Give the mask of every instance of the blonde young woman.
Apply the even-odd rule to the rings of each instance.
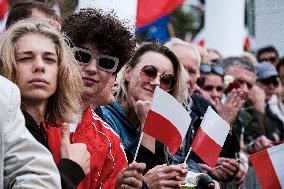
[[[132,57],[123,69],[123,75],[118,88],[117,101],[112,104],[103,107],[102,112],[104,120],[115,130],[120,137],[127,155],[129,161],[133,160],[140,136],[141,128],[144,124],[147,112],[156,86],[158,86],[164,90],[168,91],[173,96],[181,103],[186,105],[188,96],[185,79],[183,73],[182,67],[175,54],[166,47],[156,43],[144,43],[134,53]],[[168,154],[161,144],[156,142],[153,138],[144,134],[137,158],[137,162],[144,162],[147,166],[147,172],[144,176],[144,180],[149,188],[175,188],[181,185],[187,172],[187,165],[172,165],[168,166],[164,163],[170,163]]]
[[[20,89],[22,98],[22,109],[25,115],[27,127],[37,140],[52,151],[55,160],[61,173],[63,188],[77,188],[81,189],[90,188],[129,188],[133,180],[140,181],[135,188],[139,188],[142,184],[141,180],[141,175],[135,171],[137,164],[130,164],[127,168],[127,161],[118,136],[88,108],[82,113],[80,106],[82,86],[82,80],[72,52],[59,31],[49,24],[38,20],[23,20],[11,27],[7,32],[3,40],[2,46],[0,50],[1,62],[0,73],[18,85]],[[72,124],[70,128],[73,132],[71,139],[74,144],[70,144],[69,126],[65,123],[61,124],[61,128],[57,127],[51,127],[53,125],[60,125],[62,121],[71,123],[77,122],[77,125]],[[75,115],[82,114],[81,120],[76,119]],[[42,128],[44,124],[50,126],[48,127]],[[143,164],[139,168],[143,170]]]
[[[21,108],[24,114],[26,122],[26,126],[33,136],[50,151],[47,136],[44,130],[44,125],[50,125],[60,121],[69,123],[74,122],[75,114],[81,114],[80,101],[80,92],[82,88],[79,69],[78,69],[69,47],[64,38],[52,25],[38,20],[24,20],[18,22],[5,32],[1,42],[0,53],[1,60],[0,69],[0,74],[18,85],[21,93]],[[67,123],[59,124],[63,127],[62,131],[61,152],[61,160],[58,166],[61,176],[62,188],[75,188],[90,170],[90,155],[85,144],[70,144],[69,137],[69,128]]]

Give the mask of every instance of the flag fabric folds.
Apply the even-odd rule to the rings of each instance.
[[[223,146],[230,129],[230,125],[225,121],[209,106],[207,110],[201,123],[200,127],[197,132],[192,144],[192,150],[207,164],[212,167],[214,167],[216,163]]]
[[[183,0],[157,0],[153,1],[145,0],[138,0],[137,3],[138,3],[137,6],[136,25],[137,27],[141,27],[147,25],[163,16],[167,15],[179,5],[180,5],[185,1]]]
[[[168,15],[161,17],[153,22],[143,27],[138,28],[136,29],[136,33],[137,37],[141,36],[145,38],[146,39],[152,40],[154,39],[162,43],[164,43],[169,40],[170,36],[168,29],[168,24],[170,20],[170,16]]]
[[[189,114],[185,108],[171,95],[158,87],[156,87],[149,112],[148,113],[146,121],[144,125],[143,132],[155,138],[167,146],[172,154],[175,154],[182,142],[185,136],[191,121]]]
[[[254,154],[249,157],[256,172],[256,174],[258,178],[263,189],[284,189],[284,144],[280,144],[280,145],[275,146],[259,152]]]
[[[0,22],[4,17],[5,15],[8,10],[9,6],[8,0],[0,0]]]

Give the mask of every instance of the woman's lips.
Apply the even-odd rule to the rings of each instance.
[[[27,83],[30,83],[36,85],[40,85],[40,86],[44,85],[48,85],[50,83],[48,81],[42,78],[35,78],[31,80]]]
[[[94,79],[86,77],[83,77],[82,79],[85,85],[93,85],[97,83],[98,83],[98,81]]]
[[[154,93],[155,89],[151,89],[145,88],[143,89],[149,92]]]

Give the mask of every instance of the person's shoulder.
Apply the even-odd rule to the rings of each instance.
[[[193,107],[199,106],[198,107],[203,109],[203,108],[207,109],[208,106],[210,106],[214,108],[213,104],[211,102],[201,95],[194,93],[191,96],[191,97],[193,101]]]
[[[210,101],[208,100],[204,97],[203,96],[196,93],[193,93],[191,96],[191,97],[194,103],[195,102],[196,102],[204,104],[211,105]]]
[[[126,116],[123,111],[121,107],[118,102],[114,102],[114,103],[103,106],[101,106],[101,112],[102,116],[101,116],[104,121],[111,127],[116,131],[120,130],[120,128],[121,124],[125,124],[123,123],[127,120]]]
[[[20,102],[20,92],[17,86],[13,83],[7,79],[1,76],[0,77],[0,101],[1,113],[5,114],[5,110],[7,114],[8,108],[10,109],[9,112],[13,110],[12,109],[16,108],[17,104],[18,106]]]
[[[10,95],[9,93],[12,91],[10,90],[17,91],[19,90],[17,86],[14,83],[7,79],[2,76],[0,76],[0,89],[1,93],[0,94],[1,96],[4,95],[2,96],[6,95]]]
[[[107,140],[104,140],[108,143],[110,143],[110,147],[112,147],[116,149],[121,149],[117,151],[119,151],[123,152],[124,155],[124,152],[119,135],[105,122],[92,110],[92,114],[94,121],[94,126],[97,131],[97,133],[99,133]]]
[[[106,135],[110,136],[110,138],[113,138],[115,140],[120,140],[119,137],[114,130],[110,127],[108,123],[102,120],[95,112],[95,111],[92,110],[92,115],[94,122],[95,125],[94,125],[98,131],[102,132]]]
[[[117,101],[113,102],[115,103],[104,105],[105,106],[101,106],[101,110],[103,114],[104,115],[109,116],[113,115],[111,116],[115,116],[117,114],[123,113],[121,112],[123,111],[121,107]]]

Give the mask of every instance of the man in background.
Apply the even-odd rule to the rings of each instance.
[[[256,55],[257,57],[258,62],[261,62],[266,61],[270,63],[276,67],[278,65],[279,61],[279,55],[277,49],[273,46],[266,46],[264,47],[263,47],[258,50]]]

